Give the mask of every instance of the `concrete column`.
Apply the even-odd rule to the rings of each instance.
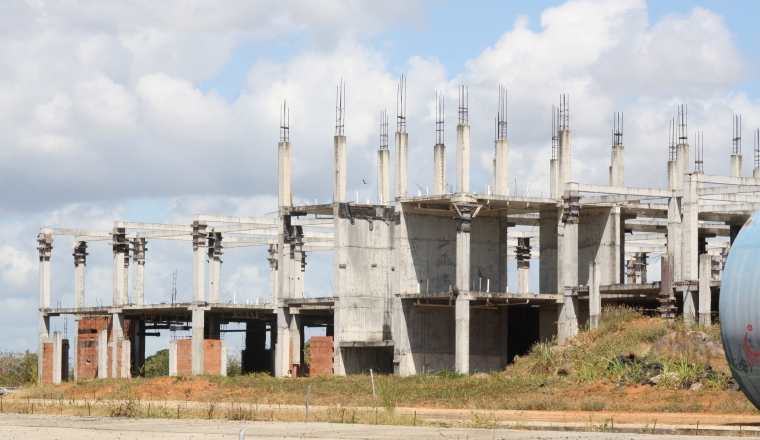
[[[228,350],[226,341],[221,341],[220,354],[221,359],[220,360],[220,375],[224,377],[228,376],[227,375],[228,363]]]
[[[50,295],[51,289],[50,266],[50,258],[51,258],[53,238],[51,234],[43,233],[38,235],[37,243],[38,241],[39,267],[39,309],[45,309],[50,308]]]
[[[434,176],[433,195],[444,195],[446,191],[446,182],[445,149],[445,145],[441,144],[436,144],[434,147]]]
[[[460,292],[466,292],[472,290],[470,274],[470,235],[471,213],[466,211],[462,212],[463,218],[456,219],[456,273],[455,282]]]
[[[519,237],[516,252],[517,266],[518,288],[517,293],[529,293],[530,289],[529,285],[530,275],[530,264],[531,254],[530,237]]]
[[[624,145],[613,145],[612,148],[610,172],[610,186],[619,187],[624,187]]]
[[[279,288],[279,274],[278,245],[272,243],[269,248],[269,256],[268,260],[270,265],[270,303],[276,303],[275,301],[278,295],[277,293]]]
[[[671,261],[674,270],[672,274],[673,280],[682,280],[682,274],[681,266],[682,256],[682,250],[681,246],[682,234],[682,213],[681,198],[673,196],[669,199],[668,212],[667,239],[667,252],[671,257]],[[683,176],[679,174],[680,163],[676,161],[668,161],[668,189],[672,191],[681,190],[683,183]]]
[[[572,156],[571,151],[571,136],[569,130],[560,130],[558,133],[558,159],[560,160],[558,173],[559,179],[560,196],[564,188],[564,184],[572,181],[571,164],[571,160]]]
[[[684,285],[683,296],[683,310],[682,312],[685,326],[689,328],[693,327],[697,323],[698,305],[698,289],[696,292],[691,284]]]
[[[131,352],[131,341],[128,339],[123,339],[120,344],[121,348],[121,366],[119,374],[119,378],[131,378],[131,367],[132,363]]]
[[[730,158],[730,177],[743,177],[743,163],[741,154],[732,154]]]
[[[178,347],[177,340],[171,340],[169,343],[169,376],[177,376],[178,373],[177,364]]]
[[[73,332],[73,344],[69,347],[73,347],[71,354],[72,361],[71,365],[73,372],[73,380],[76,381],[79,379],[78,374],[78,337],[78,333],[80,316],[76,315],[74,317],[74,327],[76,331]]]
[[[699,256],[699,283],[698,306],[698,321],[701,326],[707,326],[711,325],[711,294],[710,283],[712,276],[712,257],[708,254],[703,254]]]
[[[457,124],[457,165],[457,183],[456,192],[463,193],[470,193],[470,187],[470,126],[466,124]]]
[[[690,147],[688,143],[677,144],[677,152],[678,160],[681,166],[681,177],[686,174],[690,174]]]
[[[377,191],[377,204],[382,205],[389,205],[391,201],[390,194],[390,152],[386,149],[380,149],[378,152],[378,175],[377,180],[378,184]]]
[[[342,135],[334,136],[334,192],[333,203],[346,202],[347,172],[347,152],[346,137]]]
[[[135,343],[134,351],[135,355],[131,360],[132,371],[134,371],[138,376],[142,375],[141,373],[145,364],[145,321],[143,320],[133,319],[132,324],[135,329],[134,345]]]
[[[292,270],[293,266],[291,256],[291,233],[292,227],[290,223],[291,216],[283,216],[280,221],[278,238],[277,275],[278,276],[277,289],[272,297],[272,304],[278,304],[278,301],[290,298],[292,294]]]
[[[275,364],[274,373],[275,377],[287,377],[290,367],[290,357],[291,353],[290,348],[290,314],[286,306],[280,305],[277,312],[277,336],[275,344]]]
[[[697,175],[692,174],[690,175],[684,175],[683,196],[682,244],[681,242],[682,254],[682,270],[681,274],[683,280],[694,281],[698,280],[698,249],[699,245],[698,230],[698,216]]]
[[[576,290],[578,286],[578,247],[579,195],[577,189],[565,190],[564,237],[563,236],[564,247],[563,258],[564,302],[561,307],[558,325],[558,342],[562,344],[578,335],[578,296]]]
[[[303,327],[301,321],[301,314],[292,314],[289,324],[290,341],[292,342],[291,366],[288,368],[292,368],[292,365],[299,365],[302,363],[303,343]]]
[[[539,282],[539,293],[545,293],[558,294],[564,291],[564,282],[562,266],[564,258],[563,257],[564,228],[561,223],[561,208],[539,212],[539,244],[540,248],[539,271],[540,275]]]
[[[97,378],[108,378],[108,333],[106,329],[100,331],[98,339],[98,369]]]
[[[129,252],[129,245],[127,241],[126,247],[126,251],[122,254],[123,258],[123,284],[124,282],[122,293],[123,291],[123,297],[122,304],[130,304],[131,302],[129,296],[129,263],[130,259]]]
[[[290,142],[278,142],[278,207],[288,206],[292,206],[291,179],[291,146]]]
[[[204,335],[205,311],[204,307],[194,306],[192,308],[192,326],[191,357],[192,375],[203,375],[204,373],[205,348]]]
[[[509,195],[509,175],[508,171],[509,155],[509,145],[508,140],[495,140],[494,180],[493,194],[507,196]]]
[[[470,305],[469,294],[460,294],[455,301],[455,368],[458,373],[465,374],[470,374],[469,360],[470,354]]]
[[[111,360],[111,377],[116,378],[121,377],[121,369],[117,367],[121,359],[119,355],[119,343],[124,340],[124,315],[120,313],[114,313],[112,316],[112,329]]]
[[[504,292],[508,292],[508,272],[507,267],[509,250],[508,239],[508,230],[509,226],[508,219],[505,212],[503,212],[499,218],[499,282],[498,286],[492,284],[491,288],[493,291]]]
[[[395,157],[396,161],[395,176],[395,185],[394,190],[396,199],[407,196],[408,186],[408,133],[397,131],[395,134]]]
[[[86,256],[89,254],[86,252],[87,246],[87,242],[76,242],[73,247],[74,251],[72,255],[74,256],[75,273],[74,280],[74,308],[80,308],[84,307],[85,299],[85,276]]]
[[[138,305],[145,305],[144,292],[144,276],[145,264],[146,240],[143,238],[137,238],[132,240],[133,275],[134,279],[134,302]]]
[[[126,238],[126,232],[124,228],[114,228],[112,245],[113,255],[113,305],[117,307],[127,303],[127,291],[125,290],[126,284],[125,280],[126,276],[124,261],[128,257],[129,249],[129,244]]]
[[[220,275],[222,260],[221,261],[222,251],[222,233],[213,232],[208,234],[208,246],[207,251],[209,263],[209,303],[220,303]]]
[[[290,246],[290,253],[288,261],[291,276],[290,283],[290,298],[303,298],[305,293],[305,281],[304,276],[305,274],[306,256],[303,250],[304,238],[303,227],[299,226],[293,226],[292,230]]]
[[[760,178],[760,168],[754,168],[753,171],[753,178]]]
[[[53,348],[52,352],[53,360],[52,365],[53,370],[52,375],[53,376],[52,380],[54,385],[60,385],[62,380],[62,332],[56,331],[53,335]]]
[[[559,172],[560,164],[558,159],[550,159],[550,197],[553,199],[559,199],[563,191],[560,188],[560,179]]]
[[[589,263],[589,274],[590,282],[588,286],[589,288],[589,305],[590,327],[592,329],[598,328],[601,311],[601,295],[600,291],[601,281],[601,272],[597,266],[597,262],[593,261]]]
[[[193,221],[193,255],[194,259],[193,264],[193,302],[205,302],[205,275],[206,241],[207,236],[205,223],[198,221]]]

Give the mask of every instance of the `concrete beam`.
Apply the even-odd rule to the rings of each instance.
[[[40,231],[43,234],[59,235],[82,236],[93,237],[112,238],[112,231],[89,230],[83,229],[59,228],[41,228]]]
[[[745,193],[753,193],[760,192],[760,185],[737,185],[733,186],[720,186],[714,187],[698,188],[697,195],[701,196],[716,195],[736,194]]]
[[[276,227],[279,221],[275,218],[270,218],[250,217],[232,216],[210,215],[201,214],[194,217],[194,220],[209,223],[227,223],[250,224],[268,225],[272,227]]]
[[[171,231],[192,232],[194,228],[190,225],[163,224],[157,223],[131,222],[115,221],[115,228],[136,229],[158,230],[167,231]],[[85,234],[74,234],[77,235],[87,235]]]
[[[669,190],[650,188],[626,187],[613,187],[604,185],[581,184],[572,182],[568,182],[565,186],[565,190],[575,190],[579,192],[586,192],[608,194],[627,195],[638,196],[639,199],[650,198],[668,198],[673,196],[673,192]]]
[[[716,175],[698,174],[696,178],[697,182],[727,185],[754,186],[760,186],[760,178],[755,178],[733,177]]]
[[[742,212],[752,214],[758,209],[760,208],[760,203],[750,203],[747,202],[743,203],[736,203],[717,205],[698,205],[698,213],[735,213]]]

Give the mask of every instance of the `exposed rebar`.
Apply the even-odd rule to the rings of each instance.
[[[754,168],[760,168],[760,128],[757,128],[754,132]]]
[[[687,119],[688,119],[687,106],[681,103],[678,108],[677,134],[677,138],[676,140],[677,144],[687,144],[688,140]]]
[[[508,136],[507,107],[508,102],[507,89],[503,85],[499,85],[499,97],[496,121],[496,140],[507,140]]]
[[[564,94],[560,95],[559,116],[559,130],[564,131],[569,130],[569,95]]]
[[[623,123],[624,121],[623,116],[623,112],[615,112],[613,116],[612,144],[614,146],[623,146]]]
[[[733,118],[733,127],[732,150],[732,154],[737,155],[741,155],[741,116],[736,114]]]
[[[441,91],[436,93],[436,144],[440,145],[444,144],[444,103],[445,100],[443,91]]]
[[[559,111],[553,104],[552,109],[552,128],[551,147],[552,159],[555,160],[557,159],[558,145],[557,126],[559,117]]]
[[[669,130],[668,134],[669,140],[668,148],[669,154],[669,161],[673,161],[677,160],[676,139],[676,127],[675,129],[676,123],[675,118],[672,118],[669,122]]]
[[[402,75],[401,75],[397,89],[397,132],[406,132],[406,78]]]
[[[387,111],[383,110],[381,113],[380,136],[380,150],[388,150],[388,120]]]
[[[280,117],[280,142],[289,142],[289,109],[286,104],[286,99],[283,103],[282,110]]]
[[[335,136],[344,136],[345,112],[345,83],[341,77],[340,84],[337,89],[336,98],[336,125]]]
[[[468,91],[468,86],[464,85],[459,85],[459,106],[458,110],[459,116],[459,124],[464,125],[468,124],[468,100],[469,96]]]
[[[694,134],[695,140],[695,172],[700,173],[704,173],[704,168],[703,164],[704,156],[703,133],[702,131],[699,131]]]

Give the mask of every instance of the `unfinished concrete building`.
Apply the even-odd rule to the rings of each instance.
[[[510,192],[508,176],[510,167],[506,112],[506,91],[500,88],[491,186],[479,194],[470,187],[470,136],[466,86],[460,89],[456,143],[456,188],[446,187],[443,98],[439,96],[436,117],[437,141],[433,148],[433,194],[409,195],[405,81],[399,84],[394,158],[395,182],[392,186],[387,115],[383,116],[381,141],[377,156],[377,201],[373,204],[349,200],[346,193],[347,139],[344,133],[344,88],[339,88],[334,146],[333,203],[295,206],[291,194],[291,147],[286,110],[284,106],[278,147],[278,218],[261,218],[197,215],[191,225],[116,222],[112,231],[42,228],[38,238],[40,261],[39,320],[40,381],[57,383],[65,379],[68,341],[50,333],[50,316],[73,315],[77,321],[72,356],[76,378],[125,377],[140,375],[145,358],[145,337],[164,329],[190,329],[191,338],[170,342],[171,374],[226,374],[226,348],[219,335],[227,323],[238,322],[246,325],[243,371],[266,371],[278,377],[303,374],[304,327],[324,326],[327,334],[314,343],[312,374],[352,375],[369,370],[405,375],[445,369],[466,373],[499,370],[538,341],[566,342],[586,326],[597,327],[603,304],[631,303],[658,310],[665,316],[683,315],[688,322],[710,323],[720,289],[720,270],[732,240],[760,203],[760,166],[756,149],[753,177],[743,177],[740,130],[735,133],[730,176],[707,175],[701,170],[701,146],[697,146],[696,170],[691,171],[685,107],[671,125],[667,188],[625,187],[621,116],[615,119],[608,186],[576,183],[571,174],[571,137],[568,99],[562,96],[554,118],[549,197],[522,197]],[[183,239],[193,250],[193,301],[145,304],[143,271],[150,261],[146,241]],[[270,299],[254,305],[220,301],[221,255],[242,246],[269,246]],[[108,306],[84,307],[87,247],[105,240],[113,248],[113,302]],[[74,236],[74,308],[50,307],[50,263],[55,235]],[[305,294],[306,255],[325,250],[333,250],[333,296],[316,298]],[[507,292],[507,260],[517,260],[517,291]],[[657,257],[661,262],[661,281],[647,281],[647,266]],[[530,270],[539,270],[539,286],[530,286]]]

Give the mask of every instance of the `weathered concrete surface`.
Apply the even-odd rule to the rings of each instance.
[[[697,362],[711,366],[716,370],[722,371],[730,374],[730,370],[727,363],[724,350],[721,342],[713,338],[702,332],[680,330],[667,334],[654,342],[650,349],[649,353],[658,357],[674,361],[679,361],[683,359],[688,359],[692,364]]]
[[[301,439],[384,439],[388,438],[423,439],[457,438],[478,439],[637,439],[653,438],[652,434],[631,434],[627,433],[556,431],[462,428],[420,427],[376,425],[310,423],[260,422],[237,422],[214,420],[132,419],[2,414],[0,418],[0,430],[4,439],[13,440],[17,439],[98,440],[105,438],[117,438],[125,440],[156,440],[184,438],[199,439],[238,439],[240,429],[245,429],[245,439],[264,438]],[[684,437],[673,435],[663,435],[664,432],[678,432],[676,427],[665,426],[666,431],[658,424],[658,439],[679,439]],[[692,439],[706,440],[714,437],[693,435]],[[643,425],[630,428],[641,430],[653,428]],[[702,423],[702,431],[712,428]],[[522,426],[532,426],[529,421]],[[682,431],[690,427],[679,427]]]

